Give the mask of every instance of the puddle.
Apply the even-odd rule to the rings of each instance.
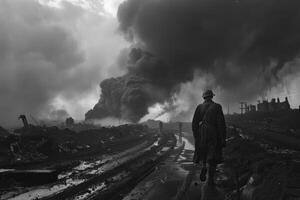
[[[190,142],[189,141],[187,138],[183,137],[182,136],[182,141],[185,142],[185,146],[184,149],[186,150],[190,150],[194,151],[194,149],[195,149],[193,144]],[[180,136],[176,135],[175,136],[177,140],[178,141],[179,141],[179,137]]]
[[[86,193],[80,195],[75,197],[74,199],[73,197],[72,200],[82,200],[88,198],[90,196],[92,195],[90,194],[97,192],[97,191],[101,191],[106,186],[105,183],[101,183],[100,185],[96,185],[93,187],[88,189]],[[71,199],[67,199],[70,200],[71,200]]]
[[[10,192],[1,195],[1,200],[11,199],[14,200],[34,200],[39,198],[44,197],[60,192],[69,187],[80,184],[86,180],[85,178],[78,179],[78,175],[84,176],[91,174],[100,174],[107,170],[112,168],[127,160],[136,156],[136,152],[142,153],[147,150],[154,146],[154,144],[150,145],[149,146],[149,142],[146,141],[132,148],[126,150],[120,153],[113,155],[103,155],[100,160],[92,161],[83,161],[75,167],[70,171],[65,172],[58,175],[60,182],[53,183],[51,186],[47,185],[40,186],[33,188],[27,188],[27,192],[19,193],[21,192]],[[9,171],[6,169],[1,169],[0,172]],[[117,160],[110,163],[106,163],[111,160]],[[18,195],[14,197],[11,195],[18,193]],[[65,180],[64,184],[61,180]],[[141,151],[139,151],[143,148],[146,148]]]
[[[77,180],[75,180],[69,181],[67,180],[66,184],[63,184],[55,185],[51,187],[46,187],[42,188],[42,187],[35,189],[17,196],[16,197],[8,198],[10,200],[25,200],[23,199],[30,200],[34,200],[47,196],[54,194],[67,188],[68,187],[75,185],[77,185],[85,181],[83,179],[79,180],[81,179]]]

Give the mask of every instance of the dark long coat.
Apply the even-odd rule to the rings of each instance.
[[[225,147],[226,141],[226,126],[224,116],[221,105],[216,103],[211,100],[205,100],[202,104],[198,105],[195,111],[192,123],[193,135],[194,135],[195,143],[194,162],[197,163],[204,160],[211,162],[219,163],[222,162],[222,148]]]

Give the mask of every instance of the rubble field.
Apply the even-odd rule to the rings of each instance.
[[[75,167],[59,175],[59,180],[53,183],[34,187],[28,187],[22,190],[11,192],[7,192],[1,196],[1,199],[44,199],[42,200],[51,199],[99,199],[100,197],[106,199],[114,198],[121,199],[123,194],[131,190],[143,177],[152,172],[156,165],[172,151],[176,143],[176,138],[171,134],[165,134],[159,138],[154,137],[154,140],[146,141],[132,147],[125,151],[111,155],[99,157],[98,160],[87,161],[83,161]],[[121,192],[115,192],[123,190]]]
[[[203,190],[204,185],[198,179],[201,168],[195,168],[192,162],[193,152],[193,137],[191,132],[182,131],[184,151],[181,147],[176,145],[176,141],[179,137],[178,124],[174,123],[164,124],[163,135],[158,135],[157,129],[150,129],[143,125],[128,125],[117,127],[74,132],[71,133],[80,135],[77,139],[73,139],[75,145],[90,145],[86,150],[79,150],[75,151],[71,148],[57,153],[57,158],[65,161],[58,164],[50,160],[55,158],[50,156],[43,161],[33,161],[28,165],[23,161],[24,167],[20,167],[16,160],[9,164],[17,169],[54,169],[60,172],[57,180],[51,183],[23,188],[14,187],[13,191],[5,191],[3,186],[1,199],[97,199],[131,199],[131,195],[139,194],[137,199],[149,199],[173,195],[173,199],[185,199],[187,194],[192,199],[199,199],[211,195],[215,197],[219,194],[220,199],[233,200],[237,199],[246,200],[296,200],[300,198],[300,166],[299,137],[296,132],[278,124],[275,120],[269,122],[263,121],[257,122],[250,119],[241,117],[239,120],[227,119],[227,143],[223,153],[225,161],[217,167],[216,184],[214,192]],[[99,143],[94,142],[101,129],[104,136],[98,139]],[[81,135],[87,135],[94,140],[89,143],[88,138],[80,139]],[[183,129],[188,130],[189,123],[185,123]],[[157,189],[165,186],[166,191]],[[153,121],[153,127],[157,127]]]
[[[112,127],[108,128],[104,127],[76,132],[69,129],[60,129],[56,127],[34,127],[22,134],[11,134],[7,132],[7,135],[2,134],[0,138],[0,180],[0,187],[1,191],[17,187],[45,184],[49,178],[49,182],[53,181],[53,177],[84,163],[93,163],[97,160],[105,159],[103,157],[109,157],[130,148],[140,145],[147,146],[154,142],[155,138],[154,131],[142,125],[123,125],[118,127]],[[32,179],[25,178],[27,175],[41,177],[46,182],[40,182],[40,178]]]

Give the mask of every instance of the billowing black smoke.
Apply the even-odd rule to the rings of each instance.
[[[151,98],[151,94],[147,92],[146,88],[148,84],[146,80],[137,76],[123,76],[125,77],[112,78],[104,80],[100,85],[102,93],[99,102],[95,105],[94,109],[86,113],[86,119],[93,119],[97,118],[99,119],[104,118],[109,116],[132,121],[138,121],[141,117],[147,113],[147,105],[150,106],[149,102],[153,102],[155,100]]]
[[[171,93],[170,88],[171,85],[167,83],[167,80],[163,78],[159,79],[154,79],[154,77],[159,76],[159,68],[165,68],[165,64],[158,60],[150,54],[142,51],[143,50],[133,48],[129,54],[128,69],[129,73],[121,77],[107,79],[101,82],[100,86],[101,88],[101,96],[99,102],[94,107],[94,108],[86,113],[86,119],[99,119],[107,117],[114,117],[134,122],[140,121],[138,120],[148,113],[148,107],[157,102],[163,102],[163,100],[167,99]],[[152,70],[152,66],[158,69],[155,73],[151,74]],[[147,68],[151,70],[148,72],[147,73]],[[159,87],[163,85],[165,87]]]
[[[158,98],[148,98],[152,95],[152,91],[139,93],[138,103],[135,103],[136,99],[126,98],[126,102],[119,98],[115,98],[118,108],[116,112],[107,105],[103,115],[111,114],[120,116],[120,108],[125,106],[130,115],[136,115],[131,119],[138,119],[147,113],[147,107],[154,103],[166,100],[177,91],[178,86],[182,83],[193,80],[195,73],[211,74],[215,80],[215,87],[221,88],[224,94],[223,99],[224,103],[254,98],[280,82],[284,69],[290,67],[290,63],[298,59],[300,47],[300,1],[296,0],[194,0],[128,0],[119,6],[118,16],[121,31],[124,33],[125,37],[144,50],[152,53],[140,59],[136,51],[137,61],[134,65],[128,65],[128,74],[116,80],[125,80],[132,75],[141,77],[149,82],[153,89],[160,88],[162,91]],[[101,99],[98,105],[103,105],[102,101],[109,99],[106,93],[102,93]],[[121,94],[126,94],[128,87],[123,87]],[[114,92],[116,88],[112,88],[108,95]],[[139,87],[147,84],[142,83]]]

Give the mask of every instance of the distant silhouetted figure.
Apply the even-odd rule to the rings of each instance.
[[[226,144],[226,126],[224,116],[221,105],[216,103],[212,101],[214,95],[211,90],[208,90],[203,93],[204,102],[197,106],[193,119],[192,124],[193,133],[195,141],[194,163],[199,163],[201,160],[203,163],[203,167],[201,171],[200,178],[201,182],[206,180],[207,166],[207,161],[209,165],[208,174],[208,185],[214,185],[214,176],[216,169],[216,165],[222,162],[222,149]]]

